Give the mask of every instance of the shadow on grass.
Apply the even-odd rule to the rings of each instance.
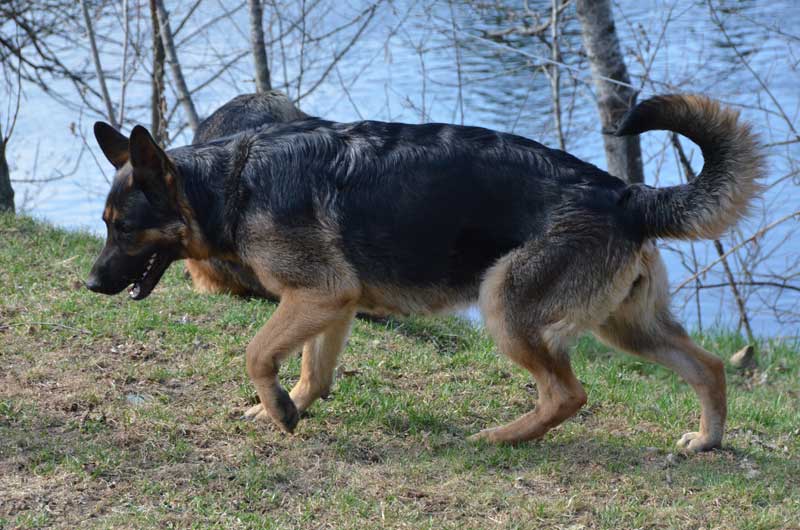
[[[698,475],[701,483],[708,485],[734,480],[769,486],[782,477],[800,477],[800,461],[793,460],[790,454],[745,447],[732,439],[721,449],[694,455],[684,455],[668,441],[666,446],[652,447],[652,437],[627,436],[573,425],[553,430],[542,439],[511,446],[468,441],[468,437],[478,431],[474,425],[429,411],[421,415],[410,410],[411,414],[393,412],[384,414],[369,425],[347,428],[344,433],[320,434],[312,435],[311,439],[321,436],[330,437],[336,448],[337,456],[346,462],[374,464],[403,465],[412,461],[433,463],[439,469],[462,470],[476,468],[499,471],[507,470],[566,469],[579,473],[590,471],[620,475],[627,473],[667,472],[671,474]],[[499,421],[481,427],[498,425]],[[794,485],[800,487],[800,479]]]
[[[451,355],[459,351],[468,350],[474,346],[478,332],[475,327],[465,320],[453,316],[449,317],[433,318],[411,317],[400,319],[392,317],[388,317],[381,322],[388,330],[413,340],[431,344],[438,353],[444,355]]]

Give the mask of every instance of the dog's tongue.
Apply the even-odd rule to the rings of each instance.
[[[139,296],[141,289],[141,285],[137,282],[130,287],[129,292],[129,297],[133,299],[135,299]]]

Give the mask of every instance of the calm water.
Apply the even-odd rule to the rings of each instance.
[[[510,46],[525,53],[517,53],[471,37],[483,30],[506,26],[505,17],[495,9],[477,10],[466,5],[401,1],[382,5],[369,28],[318,89],[300,102],[305,111],[342,122],[366,118],[413,122],[428,121],[461,122],[514,132],[554,146],[549,83],[534,57],[549,54],[534,38],[511,39]],[[742,107],[743,115],[755,123],[767,143],[786,140],[788,127],[776,114],[758,111],[759,105],[775,110],[765,91],[739,61],[714,24],[705,2],[630,1],[617,2],[616,21],[635,86],[642,86],[642,97],[677,89],[702,92]],[[31,213],[60,225],[102,233],[100,214],[111,171],[92,139],[91,125],[97,116],[87,111],[65,108],[34,90],[28,90],[9,153],[15,179],[46,178],[63,171],[71,176],[42,186],[17,184],[18,200]],[[792,121],[798,124],[800,43],[779,33],[800,33],[800,5],[795,0],[726,2],[733,10],[719,10],[732,41],[763,78]],[[572,51],[580,48],[579,28],[574,20],[566,25],[562,39],[563,53],[573,70],[562,70],[562,103],[568,151],[605,168],[601,137],[586,64]],[[179,51],[191,86],[204,82],[216,66],[246,48],[247,16],[243,10],[189,41]],[[701,323],[691,290],[676,295],[675,306],[692,326],[737,326],[735,306],[727,289],[708,289],[701,294]],[[800,315],[800,300],[790,292],[760,291],[748,295],[754,328],[761,335],[797,336],[797,317],[791,322],[779,322],[768,308],[775,305]],[[196,94],[198,111],[204,116],[238,92],[253,91],[250,56]],[[643,140],[648,182],[663,185],[678,182],[679,174],[670,149],[664,149],[665,135],[651,132]],[[800,191],[796,177],[770,190],[754,219],[740,227],[741,234],[748,236],[763,218],[775,219],[798,208]],[[764,248],[772,249],[759,270],[782,271],[787,263],[800,261],[797,239],[791,237],[799,222],[790,222],[764,239]],[[676,285],[690,274],[691,265],[671,248],[694,253],[701,264],[717,257],[709,244],[679,245],[665,244],[671,278]],[[306,91],[329,62],[331,55],[348,41],[353,31],[321,48],[304,50],[306,60],[315,61],[304,75],[305,83],[287,88],[292,97]],[[369,4],[356,1],[312,14],[316,35],[336,27]],[[771,148],[770,171],[773,179],[798,169],[800,143]],[[143,72],[133,82],[127,96],[132,118],[148,123],[148,86]],[[219,4],[210,2],[182,31],[184,36],[220,11]],[[273,82],[281,89],[285,71],[276,45],[271,51]],[[297,73],[299,45],[291,42],[286,46],[288,78]],[[106,68],[119,63],[119,47],[108,43],[103,57]],[[68,96],[72,88],[55,82],[53,88]],[[187,6],[175,2],[173,16],[180,16]],[[700,154],[690,150],[695,168],[700,168]],[[175,146],[188,141],[185,131],[175,138]],[[715,271],[705,281],[716,284],[722,277]],[[87,56],[77,52],[69,60],[84,62]],[[640,79],[646,70],[652,82]],[[119,88],[112,82],[110,89],[115,95]],[[540,1],[531,6],[550,5]]]

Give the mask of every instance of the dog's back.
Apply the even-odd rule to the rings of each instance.
[[[211,115],[201,122],[194,136],[192,143],[199,144],[273,123],[281,123],[305,119],[309,117],[292,103],[286,95],[281,92],[272,90],[264,93],[244,94],[237,96],[216,110]]]

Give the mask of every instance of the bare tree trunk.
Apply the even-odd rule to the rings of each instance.
[[[151,85],[152,89],[151,96],[151,133],[156,142],[164,148],[168,140],[165,120],[166,110],[166,102],[164,94],[165,54],[160,31],[155,0],[150,0],[151,21],[153,36],[153,63]]]
[[[199,118],[195,109],[191,95],[187,87],[177,55],[169,23],[168,15],[164,7],[163,0],[155,0],[157,15],[161,37],[166,57],[171,69],[179,99],[179,103],[183,106],[190,127],[193,132],[197,130],[199,123]]]
[[[264,40],[263,25],[263,12],[261,0],[248,0],[250,23],[250,33],[251,45],[255,66],[255,79],[257,92],[262,93],[271,90],[271,83]]]
[[[101,91],[102,98],[105,105],[108,119],[112,126],[118,130],[119,124],[116,120],[112,102],[107,88],[105,76],[102,68],[96,43],[95,34],[94,30],[86,2],[86,0],[80,0],[84,21],[89,39],[95,69]]]
[[[559,18],[560,12],[558,0],[552,0],[551,19],[551,55],[553,63],[549,68],[549,76],[551,84],[551,89],[553,101],[553,110],[556,132],[560,150],[566,149],[562,123],[560,95],[560,67],[557,63],[562,62],[559,41]]]
[[[597,103],[603,130],[608,131],[614,130],[620,119],[635,103],[637,92],[630,86],[630,80],[622,54],[614,23],[610,0],[577,0],[576,10],[581,26],[583,43],[589,59],[597,93]],[[603,134],[609,173],[631,182],[644,182],[640,142],[638,136],[617,137],[609,134]],[[610,79],[620,82],[616,84],[606,79]]]
[[[130,35],[129,12],[128,0],[123,0],[122,6],[123,14],[123,49],[120,79],[119,114],[119,122],[121,126],[124,122],[126,90],[128,82],[127,75],[127,69],[129,42]]]
[[[0,212],[14,212],[15,208],[14,201],[14,192],[10,180],[10,173],[6,158],[6,148],[8,139],[3,136],[3,132],[0,128]]]

